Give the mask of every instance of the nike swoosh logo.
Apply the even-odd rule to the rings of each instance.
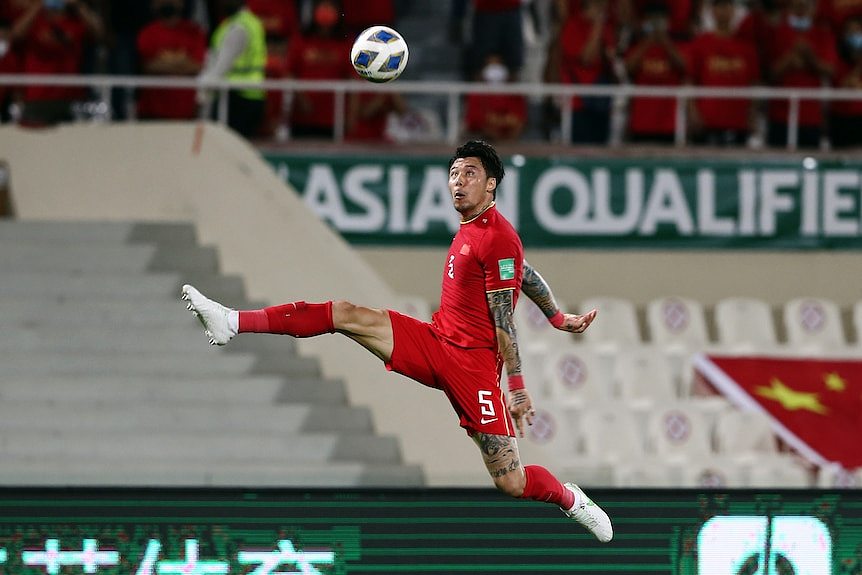
[[[489,419],[482,418],[480,421],[481,424],[484,425],[497,421],[500,418],[495,418],[497,417]]]

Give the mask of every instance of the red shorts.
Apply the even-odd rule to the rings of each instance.
[[[501,360],[494,350],[482,348],[462,348],[449,343],[434,326],[391,310],[389,314],[392,326],[394,345],[391,360],[386,365],[387,369],[402,374],[430,387],[441,389],[447,396],[460,419],[460,425],[470,434],[477,432],[500,435],[514,436],[513,428],[500,384]]]

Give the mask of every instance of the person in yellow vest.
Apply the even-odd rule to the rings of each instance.
[[[210,52],[207,59],[207,63],[199,78],[204,81],[226,79],[232,82],[260,82],[264,81],[267,56],[265,30],[261,20],[245,6],[245,0],[223,0],[224,13],[227,15],[212,35]],[[228,126],[247,138],[251,138],[256,135],[263,118],[265,106],[265,91],[257,88],[243,88],[230,90],[228,101]],[[209,96],[205,93],[201,93],[198,101],[209,111]]]

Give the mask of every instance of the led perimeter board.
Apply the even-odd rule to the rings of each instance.
[[[0,488],[0,574],[196,575],[213,574],[378,574],[557,573],[711,575],[862,575],[862,491],[590,490],[590,494],[607,509],[615,524],[615,540],[603,545],[551,506],[507,498],[491,490],[461,489],[434,490],[98,489]]]

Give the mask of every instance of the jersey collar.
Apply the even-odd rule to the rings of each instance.
[[[472,222],[489,210],[494,207],[496,202],[492,201],[489,205],[476,215],[468,220],[461,220],[460,223],[462,225],[467,224]]]

